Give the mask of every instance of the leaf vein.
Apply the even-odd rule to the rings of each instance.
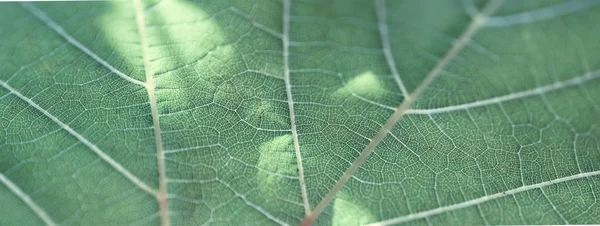
[[[382,42],[383,50],[386,60],[388,66],[393,75],[394,79],[402,93],[404,97],[408,96],[408,92],[398,72],[392,52],[389,38],[387,22],[386,23],[387,18],[385,4],[385,0],[376,0],[375,3],[376,13],[378,20],[378,29],[381,42]]]
[[[475,101],[473,102],[457,105],[430,109],[410,109],[406,110],[406,114],[423,114],[427,115],[451,112],[462,110],[468,110],[473,108],[486,106],[494,104],[498,104],[509,101],[524,98],[535,95],[542,95],[546,93],[559,90],[573,86],[579,85],[585,82],[599,78],[600,78],[600,70],[596,71],[590,72],[583,75],[566,80],[528,90],[523,91],[502,96],[495,97],[488,99]]]
[[[370,142],[330,190],[313,211],[311,215],[306,218],[302,224],[309,224],[316,219],[329,204],[346,183],[364,162],[368,156],[375,148],[387,135],[395,125],[399,119],[403,117],[410,106],[414,101],[424,90],[427,86],[433,82],[438,75],[442,72],[446,65],[450,63],[451,59],[459,53],[460,51],[485,24],[490,15],[501,5],[502,0],[493,0],[489,2],[481,13],[474,16],[471,22],[456,41],[452,47],[428,74],[423,81],[410,95],[406,96],[403,102],[397,107],[395,111],[387,120]]]
[[[155,140],[157,159],[157,164],[159,180],[159,188],[156,197],[159,207],[160,222],[162,226],[170,226],[170,221],[168,213],[168,200],[165,164],[165,153],[163,149],[162,142],[159,120],[159,116],[155,91],[155,86],[152,72],[150,69],[150,59],[148,53],[148,46],[145,37],[145,26],[144,13],[141,0],[133,0],[136,23],[140,40],[141,49],[144,65],[144,69],[146,77],[146,86],[152,117],[152,121]]]
[[[24,2],[26,3],[21,3],[21,6],[31,13],[38,19],[49,27],[66,40],[71,44],[76,47],[95,60],[119,76],[128,81],[135,84],[142,86],[146,85],[144,82],[137,80],[127,75],[115,68],[107,62],[98,56],[93,52],[78,41],[65,31],[61,26],[56,23],[42,11],[36,7],[31,3]]]
[[[130,172],[107,154],[105,153],[95,145],[73,129],[68,125],[61,121],[36,103],[31,99],[22,94],[12,87],[3,81],[0,81],[0,85],[19,98],[24,101],[49,118],[63,129],[76,138],[81,142],[87,146],[95,153],[106,162],[123,175],[138,187],[144,191],[155,196],[156,192],[154,190]]]
[[[4,175],[5,174],[0,173],[0,182],[1,182],[10,190],[24,202],[28,207],[32,209],[35,213],[45,224],[49,226],[53,226],[57,225],[51,217],[40,207],[24,192],[15,184]]]
[[[406,216],[391,219],[367,225],[370,226],[378,226],[389,225],[412,221],[418,219],[426,218],[432,216],[447,212],[465,208],[469,207],[507,196],[535,189],[541,189],[545,187],[559,183],[580,179],[596,176],[600,175],[600,171],[594,171],[590,172],[582,173],[557,179],[539,183],[520,187],[486,196],[460,203],[429,210],[417,213],[410,214]]]
[[[288,106],[290,118],[290,122],[292,135],[297,163],[298,177],[300,185],[305,212],[306,215],[310,214],[311,210],[308,201],[308,196],[305,183],[304,176],[304,172],[302,164],[302,160],[299,143],[298,137],[298,133],[296,127],[294,105],[292,94],[292,87],[290,79],[289,54],[289,48],[290,12],[291,4],[290,0],[283,0],[283,33],[281,37],[282,41],[283,52],[284,74],[284,80],[288,102]]]

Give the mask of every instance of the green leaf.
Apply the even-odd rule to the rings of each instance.
[[[600,0],[540,1],[472,1],[468,0],[418,1],[310,0],[252,1],[137,1],[0,3],[0,203],[0,225],[266,225],[311,223],[315,225],[404,224],[424,225],[539,224],[588,224],[600,222],[600,28]]]

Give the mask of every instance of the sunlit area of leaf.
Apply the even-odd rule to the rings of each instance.
[[[379,92],[383,87],[382,81],[371,71],[367,71],[356,76],[352,78],[341,88],[333,95],[339,95],[334,97],[341,98],[341,97],[349,94],[343,91],[349,91],[351,96],[352,94],[357,95],[364,97],[373,97],[379,94]]]
[[[96,26],[101,29],[102,33],[107,44],[114,48],[112,50],[121,57],[122,62],[116,62],[123,66],[121,69],[130,76],[140,81],[145,81],[144,66],[141,55],[141,48],[139,44],[139,36],[137,28],[135,24],[135,16],[133,13],[133,5],[131,2],[121,1],[107,1],[105,4],[109,5],[109,9],[96,19],[94,22]]]
[[[236,53],[235,49],[228,45],[221,46],[220,44],[225,42],[223,31],[213,17],[197,5],[186,1],[160,2],[160,7],[151,7],[147,12],[147,26],[149,45],[149,53],[151,60],[150,69],[155,77],[157,85],[157,98],[162,109],[166,109],[166,112],[182,110],[213,103],[213,96],[218,83],[210,79],[219,76],[220,72],[228,69],[226,64],[216,63],[230,60]],[[198,73],[199,67],[207,68],[211,76],[204,76]]]
[[[275,137],[271,140],[262,144],[259,148],[260,156],[257,163],[257,168],[259,169],[256,173],[257,181],[260,188],[265,191],[269,191],[270,196],[264,197],[269,202],[279,202],[283,201],[277,197],[287,196],[290,192],[289,190],[278,186],[282,184],[297,183],[298,176],[296,170],[296,159],[293,151],[292,134],[287,134]],[[295,203],[300,200],[294,200]]]
[[[181,182],[168,185],[173,198],[169,200],[171,211],[189,214],[198,222],[236,222],[243,219],[261,224],[299,221],[302,215],[288,214],[290,210],[302,210],[302,205],[290,130],[285,93],[279,91],[283,89],[281,41],[265,30],[274,28],[257,28],[254,23],[269,22],[260,20],[264,15],[248,16],[256,13],[245,4],[225,8],[215,2],[169,2],[165,1],[148,7],[145,11],[151,63],[150,68],[155,78],[161,125],[168,162],[167,174]],[[194,222],[184,215],[173,215],[173,222]],[[186,123],[192,118],[195,123]]]
[[[148,12],[151,16],[147,17],[148,38],[150,41],[150,57],[152,60],[151,70],[157,75],[179,68],[193,66],[204,57],[210,55],[219,44],[224,42],[225,38],[222,30],[219,25],[212,16],[196,5],[190,2],[184,1],[170,1],[162,3],[159,7],[152,9]],[[224,54],[219,57],[225,57],[231,54]],[[220,60],[227,61],[227,58],[222,58]]]
[[[359,101],[379,107],[391,109],[395,107],[395,103],[400,101],[402,97],[389,91],[390,85],[393,81],[391,78],[381,75],[377,75],[372,71],[367,71],[348,78],[344,77],[340,74],[338,76],[342,84],[331,96],[332,99],[337,100],[349,98],[353,98]],[[391,99],[396,97],[396,100]]]
[[[333,214],[331,220],[332,225],[362,225],[374,222],[379,219],[367,208],[365,208],[360,204],[360,200],[357,200],[343,192],[339,192],[335,200],[332,204]],[[347,216],[355,216],[351,218]]]

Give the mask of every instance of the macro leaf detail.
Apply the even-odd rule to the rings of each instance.
[[[0,225],[373,225],[590,224],[600,222],[600,113],[600,27],[600,0],[530,1],[500,0],[386,1],[343,0],[213,1],[136,0],[130,1],[0,3],[0,203]]]

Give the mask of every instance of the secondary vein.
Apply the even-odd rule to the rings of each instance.
[[[367,225],[370,226],[377,226],[390,225],[397,224],[427,217],[440,214],[446,212],[465,208],[483,203],[492,200],[510,195],[535,189],[540,189],[544,187],[559,183],[585,178],[596,176],[600,175],[600,171],[595,171],[591,172],[582,173],[557,179],[539,183],[520,187],[502,192],[490,195],[485,196],[475,199],[452,205],[437,208],[421,212],[415,213],[405,216],[391,219]]]
[[[35,212],[38,217],[40,217],[45,224],[49,226],[53,226],[57,225],[52,218],[50,218],[48,214],[40,207],[24,192],[15,184],[1,173],[0,174],[0,182],[1,182],[10,190],[16,195],[30,208]]]
[[[404,97],[408,96],[408,92],[404,85],[402,80],[396,67],[394,58],[391,49],[391,45],[390,45],[388,28],[386,20],[387,20],[385,4],[385,0],[375,0],[375,7],[378,20],[378,29],[385,57],[389,68],[393,75],[396,82]]]
[[[109,155],[105,153],[94,144],[92,143],[65,123],[60,120],[49,112],[44,109],[32,100],[19,92],[11,86],[3,81],[0,81],[0,85],[19,98],[24,101],[37,110],[46,116],[61,127],[63,129],[76,138],[82,143],[87,146],[102,159],[123,175],[138,187],[149,194],[156,195],[156,192],[141,180],[134,175],[113,159]]]
[[[115,68],[103,59],[98,56],[93,52],[74,38],[64,30],[61,26],[56,23],[42,11],[33,5],[33,4],[25,2],[27,3],[21,3],[22,6],[31,13],[38,19],[44,23],[62,37],[68,42],[79,49],[92,58],[104,66],[117,75],[132,83],[143,86],[146,84],[127,75]]]
[[[600,70],[592,72],[589,72],[583,75],[566,80],[557,82],[547,85],[528,90],[482,100],[480,100],[468,103],[432,109],[409,109],[404,113],[409,114],[427,114],[425,115],[444,113],[462,110],[467,110],[478,107],[481,107],[513,100],[524,98],[535,95],[542,95],[546,93],[562,89],[573,86],[579,85],[591,80],[600,78]]]

